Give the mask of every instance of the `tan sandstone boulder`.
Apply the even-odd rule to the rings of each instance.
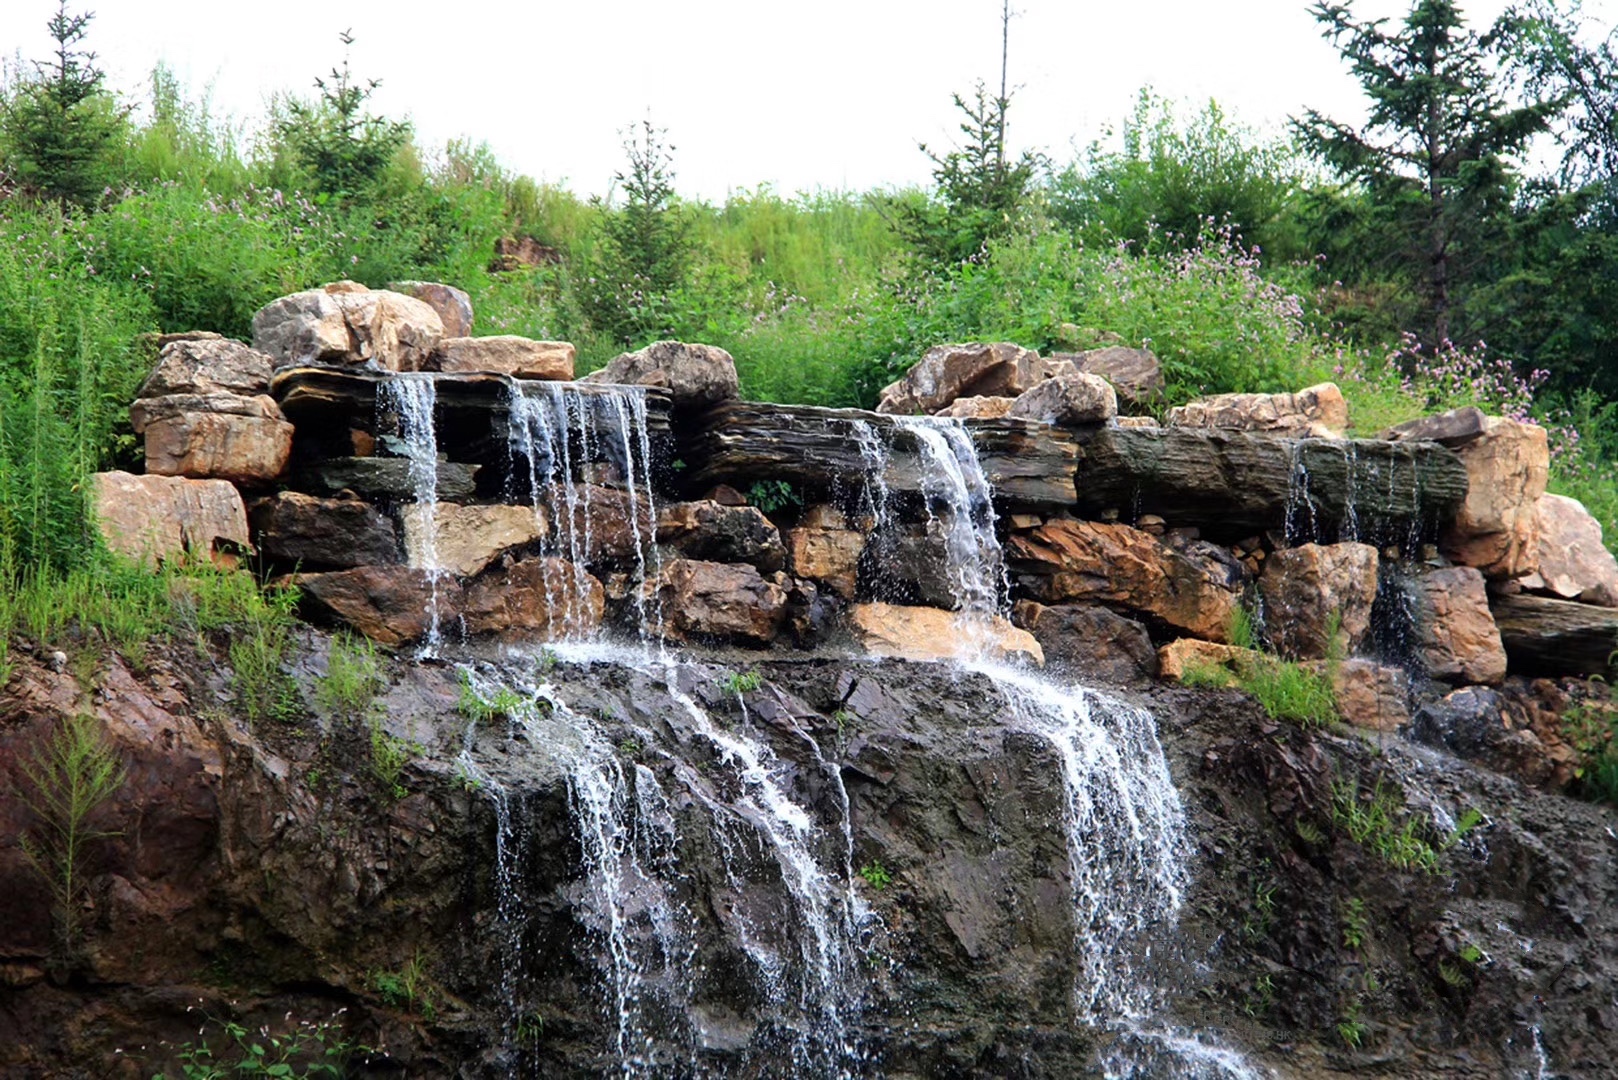
[[[1231,429],[1293,437],[1341,438],[1348,425],[1347,405],[1338,387],[1331,383],[1323,383],[1292,393],[1266,394],[1223,394],[1196,400],[1170,410],[1166,422],[1170,427]]]
[[[1376,548],[1359,542],[1329,545],[1307,544],[1274,552],[1266,562],[1258,585],[1264,608],[1266,633],[1271,647],[1289,659],[1317,659],[1327,657],[1334,621],[1346,655],[1360,648],[1369,630],[1372,605],[1377,594],[1379,558]]]
[[[683,410],[704,408],[739,396],[739,380],[733,359],[728,352],[716,346],[661,340],[633,353],[621,354],[601,369],[586,376],[580,381],[660,387],[669,390],[674,408]]]
[[[1561,598],[1604,607],[1618,607],[1618,561],[1604,544],[1602,526],[1577,499],[1546,493],[1537,501],[1535,516],[1538,571],[1522,579],[1522,588],[1546,593]]]
[[[1055,365],[1041,358],[1037,352],[1008,342],[940,345],[932,348],[901,378],[883,390],[876,411],[906,415],[938,412],[959,398],[971,396],[1017,397],[1058,371],[1072,371],[1071,365]]]
[[[834,505],[820,504],[806,509],[797,526],[784,534],[787,569],[794,577],[814,581],[846,600],[852,600],[856,593],[859,562],[867,541],[866,533],[849,528],[845,516]]]
[[[937,411],[934,415],[964,419],[999,419],[1007,416],[1018,398],[1006,396],[971,396],[958,398]]]
[[[262,484],[280,476],[290,457],[294,428],[290,423],[272,416],[206,412],[181,413],[144,424],[145,463],[147,472],[159,475],[216,478],[247,484]]]
[[[666,629],[676,638],[735,641],[766,646],[778,635],[786,615],[787,592],[781,585],[762,576],[754,567],[688,559],[676,559],[665,564],[657,587]]]
[[[389,371],[419,371],[425,365],[445,335],[442,321],[431,305],[410,296],[386,290],[372,290],[353,282],[337,282],[321,288],[292,294],[272,302],[255,314],[253,322],[254,347],[274,357],[278,365],[317,363],[350,364],[370,363]]]
[[[1008,414],[1012,418],[1027,419],[1059,426],[1076,426],[1106,422],[1117,415],[1117,397],[1112,385],[1099,375],[1079,373],[1062,373],[1045,380],[1030,389],[1017,398]]]
[[[506,551],[539,542],[549,533],[543,512],[527,505],[463,505],[441,502],[433,506],[431,541],[436,567],[428,567],[428,521],[425,506],[414,504],[404,508],[400,515],[408,565],[420,569],[442,569],[463,577],[472,577],[480,573]]]
[[[142,399],[175,395],[200,395],[231,394],[251,397],[267,393],[274,368],[274,358],[236,341],[213,335],[204,337],[188,335],[167,341],[161,348],[157,364],[136,395]]]
[[[857,644],[871,655],[921,661],[965,659],[1026,660],[1043,666],[1044,652],[1031,634],[998,617],[983,617],[931,607],[909,606],[875,602],[850,606],[848,610],[848,627]]]
[[[540,341],[512,335],[448,338],[440,342],[433,365],[445,373],[494,372],[524,379],[555,381],[571,381],[574,377],[576,349],[570,342]]]
[[[474,321],[474,313],[470,297],[464,290],[443,283],[416,281],[403,281],[388,284],[388,289],[411,297],[427,304],[438,314],[442,324],[445,339],[463,338],[472,335]]]
[[[1070,362],[1076,371],[1103,377],[1113,386],[1120,401],[1137,408],[1152,403],[1161,397],[1166,385],[1159,360],[1148,350],[1114,345],[1077,353],[1054,353],[1048,359],[1053,363]]]
[[[92,515],[109,549],[147,566],[184,559],[205,560],[249,550],[249,534],[244,504],[235,486],[224,480],[201,480],[113,471],[94,475]]]
[[[1467,469],[1469,485],[1467,498],[1442,537],[1443,552],[1454,562],[1479,569],[1489,579],[1509,579],[1531,573],[1538,568],[1539,543],[1537,510],[1548,479],[1549,452],[1546,431],[1539,426],[1496,417],[1486,417],[1480,434],[1450,445]]]

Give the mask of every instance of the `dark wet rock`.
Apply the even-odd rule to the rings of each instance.
[[[1614,653],[1618,648],[1618,610],[1537,596],[1498,596],[1493,602],[1493,613],[1512,671],[1532,675],[1597,675],[1608,676]]]
[[[681,448],[681,456],[694,467],[689,485],[698,490],[716,483],[729,483],[745,489],[758,480],[781,480],[794,485],[811,497],[842,498],[862,490],[870,466],[862,452],[861,428],[880,443],[893,446],[883,478],[889,492],[912,495],[920,491],[922,475],[913,436],[896,426],[892,417],[861,411],[732,402],[711,410]],[[965,421],[997,500],[1016,506],[1067,506],[1073,501],[1075,453],[1072,432],[1026,421]]]
[[[440,626],[453,626],[461,604],[461,590],[454,578],[403,566],[362,566],[355,569],[294,575],[291,582],[299,587],[311,612],[335,619],[382,645],[397,646],[421,640],[429,634],[435,612]]]
[[[1363,440],[1291,440],[1244,432],[1174,428],[1103,428],[1080,438],[1078,504],[1086,513],[1121,508],[1160,515],[1175,526],[1196,526],[1224,538],[1286,527],[1290,521],[1310,534],[1299,539],[1335,540],[1352,507],[1364,538],[1379,532],[1403,540],[1410,522],[1428,527],[1450,518],[1467,494],[1466,469],[1451,451],[1431,443],[1392,443]]]
[[[307,569],[341,569],[370,564],[385,565],[401,561],[398,535],[392,520],[361,499],[326,499],[289,491],[255,501],[249,510],[249,520],[257,548],[268,559]]]
[[[317,495],[337,495],[346,491],[368,498],[408,501],[415,499],[415,484],[408,459],[376,457],[335,457],[305,465],[295,471],[290,482],[294,488]],[[476,475],[481,466],[467,463],[440,461],[437,468],[436,485],[437,498],[448,500],[464,500],[472,497],[476,489]]]
[[[1366,544],[1344,543],[1331,545],[1307,544],[1275,552],[1265,563],[1258,585],[1263,604],[1265,635],[1273,648],[1290,659],[1322,659],[1333,649],[1333,632],[1341,637],[1337,644],[1345,654],[1353,654],[1364,642],[1370,629],[1372,608],[1378,592],[1378,550]]]
[[[1157,653],[1144,626],[1104,607],[1081,604],[1046,606],[1024,599],[1016,604],[1013,619],[1017,625],[1033,634],[1044,652],[1047,665],[1066,667],[1079,677],[1111,683],[1133,683],[1152,678],[1157,674]]]
[[[1426,416],[1394,426],[1377,437],[1391,441],[1432,441],[1448,446],[1458,445],[1479,437],[1486,430],[1488,417],[1476,406],[1468,406],[1441,413]]]
[[[747,563],[762,573],[769,574],[781,570],[786,563],[786,551],[778,529],[760,510],[749,506],[727,506],[715,501],[695,501],[658,507],[657,540],[688,558],[711,561]]]

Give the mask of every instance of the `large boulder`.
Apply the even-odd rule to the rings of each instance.
[[[1613,660],[1618,651],[1618,610],[1527,594],[1497,597],[1492,610],[1512,671],[1532,675],[1559,676],[1564,675],[1614,677]]]
[[[416,568],[445,570],[463,577],[471,577],[480,573],[504,552],[537,543],[549,533],[543,513],[531,506],[499,504],[489,505],[464,505],[438,501],[434,504],[430,528],[425,504],[411,504],[400,513],[407,563]],[[434,565],[429,567],[429,541]]]
[[[1434,678],[1462,684],[1495,684],[1506,676],[1507,656],[1490,605],[1483,574],[1471,566],[1432,570],[1406,583],[1414,634],[1413,646],[1427,674]]]
[[[352,282],[341,282],[279,298],[255,313],[253,323],[253,344],[283,366],[316,363],[349,364],[369,363],[388,371],[421,371],[445,335],[442,320],[432,306],[410,296],[386,290],[372,290]]]
[[[1181,634],[1219,642],[1227,641],[1233,613],[1239,604],[1230,567],[1212,558],[1183,554],[1145,532],[1121,524],[1060,520],[1046,523],[1010,539],[1006,552],[1027,594],[1047,605],[1078,600],[1133,612]]]
[[[470,297],[463,289],[441,283],[417,281],[403,281],[388,284],[388,289],[411,297],[427,304],[438,314],[442,324],[445,339],[466,338],[472,334],[474,323],[474,313]]]
[[[1045,656],[1032,634],[998,617],[986,617],[928,607],[875,602],[852,605],[848,610],[847,626],[857,645],[870,655],[921,661],[966,659],[1021,660],[1043,665]]]
[[[327,499],[290,491],[284,491],[256,501],[249,509],[249,520],[258,549],[266,557],[308,569],[344,569],[364,565],[390,565],[400,562],[399,540],[392,520],[368,503],[357,498]]]
[[[1294,437],[1341,438],[1349,424],[1347,406],[1339,388],[1333,383],[1323,383],[1292,393],[1264,394],[1224,394],[1196,400],[1170,410],[1166,419],[1169,427],[1230,429]]]
[[[1017,626],[1030,632],[1041,647],[1047,663],[1067,667],[1087,677],[1115,683],[1131,683],[1153,678],[1157,673],[1157,653],[1144,626],[1104,607],[1092,605],[1068,605],[1046,606],[1030,600],[1019,600],[1014,608],[1013,621]]]
[[[1115,345],[1077,353],[1054,353],[1047,359],[1054,364],[1071,363],[1075,371],[1100,376],[1107,380],[1115,389],[1118,399],[1132,407],[1138,408],[1153,403],[1161,397],[1166,385],[1159,360],[1148,350]]]
[[[290,457],[294,428],[289,422],[270,416],[205,412],[180,414],[147,422],[144,428],[145,465],[148,473],[197,478],[217,478],[250,485],[270,482],[282,473]]]
[[[605,605],[604,589],[594,577],[580,572],[570,562],[552,556],[511,562],[466,586],[460,611],[465,630],[469,635],[498,634],[509,639],[550,640],[588,634],[600,626]]]
[[[1057,371],[1071,371],[1071,366],[1051,364],[1033,351],[1008,342],[940,345],[932,348],[901,378],[882,391],[877,411],[907,415],[937,412],[962,396],[1017,397]]]
[[[454,578],[400,565],[388,566],[363,566],[346,570],[295,575],[290,581],[299,587],[307,605],[316,612],[334,617],[367,637],[385,646],[396,646],[426,638],[436,616],[439,627],[453,626],[462,604],[462,590]]]
[[[231,394],[253,396],[267,393],[275,364],[271,356],[238,342],[215,335],[205,336],[188,336],[169,341],[161,347],[158,363],[136,394],[141,398],[188,394],[194,395]]]
[[[1496,417],[1486,417],[1480,434],[1448,443],[1466,467],[1469,484],[1467,497],[1440,539],[1445,554],[1456,563],[1477,568],[1489,579],[1508,579],[1525,575],[1537,570],[1539,548],[1537,508],[1548,479],[1549,452],[1546,431],[1539,426]]]
[[[676,638],[689,640],[726,641],[767,645],[778,635],[786,615],[787,591],[778,583],[764,578],[751,566],[678,558],[665,564],[656,586],[667,630]]]
[[[1117,397],[1111,384],[1099,375],[1079,373],[1064,373],[1052,377],[1031,388],[1016,399],[1008,414],[1012,418],[1027,419],[1054,425],[1071,427],[1103,423],[1117,415]]]
[[[209,560],[249,550],[248,522],[242,499],[235,486],[223,480],[201,480],[115,471],[98,473],[94,476],[92,513],[108,549],[148,566],[170,561]]]
[[[266,394],[249,396],[223,392],[211,392],[200,394],[184,393],[136,399],[131,405],[129,412],[131,425],[136,435],[142,435],[152,423],[182,417],[188,414],[210,414],[248,417],[285,422],[285,416],[273,398]]]
[[[602,368],[588,375],[581,381],[661,387],[670,391],[674,408],[684,410],[704,408],[739,396],[739,380],[733,358],[724,349],[709,345],[660,340],[634,353],[621,354]]]
[[[563,501],[551,508],[557,519],[558,542],[560,549],[581,562],[592,563],[604,560],[631,561],[638,559],[655,539],[651,508],[645,498],[632,498],[627,490],[602,485],[584,484],[576,488],[576,499],[570,505]]]
[[[445,373],[494,372],[518,378],[551,381],[568,381],[574,378],[576,348],[569,342],[535,340],[513,335],[448,338],[441,342],[431,366]]]
[[[1344,543],[1328,545],[1307,544],[1274,552],[1266,563],[1259,584],[1269,645],[1290,659],[1318,659],[1328,656],[1334,622],[1345,654],[1357,650],[1369,632],[1372,606],[1377,594],[1379,557],[1376,548],[1362,543]]]
[[[1603,526],[1577,499],[1546,493],[1537,501],[1535,516],[1538,571],[1522,579],[1523,588],[1582,603],[1618,608],[1618,561],[1603,543]]]
[[[777,527],[757,508],[750,506],[727,506],[711,499],[666,505],[658,508],[657,541],[669,546],[686,558],[731,563],[746,563],[767,574],[780,571],[786,563],[786,551]]]

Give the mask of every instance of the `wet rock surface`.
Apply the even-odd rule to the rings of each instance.
[[[1374,547],[1356,542],[1331,545],[1305,544],[1277,552],[1267,560],[1257,586],[1263,605],[1266,637],[1276,651],[1293,659],[1325,659],[1335,644],[1345,656],[1359,650],[1370,630],[1372,607],[1378,591],[1378,553]]]
[[[255,1024],[336,1012],[352,1038],[388,1049],[367,1071],[427,1077],[595,1076],[610,1065],[614,1031],[602,930],[590,912],[568,779],[576,769],[566,743],[490,721],[469,728],[482,787],[457,781],[456,756],[469,737],[453,669],[390,662],[381,704],[387,732],[418,743],[395,800],[367,776],[364,743],[342,719],[315,713],[305,734],[290,726],[255,732],[206,710],[228,687],[208,661],[154,656],[144,673],[104,668],[91,698],[68,676],[26,663],[0,699],[0,773],[68,711],[90,706],[131,766],[130,779],[102,820],[119,834],[95,847],[88,979],[45,979],[51,933],[39,884],[14,848],[0,849],[0,942],[10,979],[4,1023],[29,1036],[0,1042],[0,1068],[17,1075],[101,1075],[137,1053],[148,1076],[197,1031],[190,1004]],[[1195,873],[1174,944],[1159,949],[1179,1023],[1215,1031],[1281,1077],[1350,1076],[1391,1063],[1401,1077],[1508,1076],[1532,1068],[1536,1030],[1558,1075],[1600,1076],[1618,1047],[1606,1017],[1610,960],[1589,947],[1618,933],[1618,859],[1611,810],[1541,793],[1386,735],[1381,744],[1273,724],[1235,693],[1160,689],[1147,693],[1188,815]],[[774,755],[782,788],[824,824],[827,865],[884,870],[851,883],[878,919],[846,977],[862,1005],[848,1014],[861,1074],[903,1077],[1088,1075],[1111,1035],[1072,1020],[1072,990],[1081,972],[1073,942],[1068,853],[1058,828],[1064,796],[1054,747],[1017,720],[993,679],[940,666],[837,658],[749,664],[762,678],[739,694],[725,685],[739,658],[692,661],[672,683],[724,730],[743,732]],[[799,929],[781,902],[779,872],[768,852],[721,851],[699,797],[672,809],[682,870],[673,900],[689,915],[691,1008],[711,1025],[696,1058],[719,1076],[771,1072],[791,1034],[767,1020],[776,1007],[734,935],[739,912],[773,912],[757,926],[774,948],[796,950]],[[546,675],[574,716],[586,717],[639,788],[717,794],[724,772],[706,735],[655,669],[563,662]],[[1336,824],[1335,793],[1382,797],[1438,851],[1437,874],[1392,865]],[[505,791],[513,881],[523,897],[519,954],[499,926],[495,781]],[[387,1004],[372,975],[400,970],[418,956],[434,1015]],[[1358,1050],[1335,1035],[1346,998],[1366,1028]],[[27,823],[25,807],[5,796],[0,815],[10,835]],[[536,1018],[514,1037],[505,992]],[[1485,817],[1456,840],[1444,832],[1470,807]],[[310,660],[317,672],[325,642],[306,637]],[[836,854],[845,813],[853,850]]]

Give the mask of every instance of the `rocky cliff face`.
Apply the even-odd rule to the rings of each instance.
[[[1393,739],[1380,744],[1273,724],[1238,693],[1158,689],[1137,700],[1152,710],[1186,817],[1187,892],[1176,912],[1099,974],[1086,962],[1095,927],[1077,926],[1063,756],[1048,730],[991,676],[908,662],[721,655],[662,670],[643,661],[561,662],[546,672],[541,710],[471,719],[455,708],[463,693],[450,667],[396,663],[382,701],[391,731],[416,743],[395,799],[370,774],[358,731],[319,717],[254,734],[221,713],[214,665],[181,652],[136,675],[116,663],[97,672],[88,695],[68,676],[30,665],[11,683],[0,733],[0,760],[10,763],[55,715],[91,708],[131,763],[130,779],[101,822],[120,834],[98,844],[83,967],[54,973],[47,900],[13,850],[5,855],[3,1066],[9,1076],[150,1076],[197,1034],[197,1008],[254,1025],[334,1014],[369,1047],[361,1075],[590,1077],[612,1070],[622,1045],[653,1074],[1087,1075],[1099,1052],[1153,1058],[1082,1002],[1099,978],[1125,977],[1155,1002],[1151,1025],[1200,1031],[1284,1076],[1392,1069],[1399,1075],[1504,1075],[1533,1066],[1535,1038],[1554,1050],[1560,1075],[1597,1076],[1617,1048],[1610,992],[1618,850],[1611,811],[1551,796]],[[1126,837],[1080,830],[1084,859],[1126,856]],[[484,688],[526,685],[508,661],[469,669]],[[1124,880],[1106,902],[1151,902],[1145,884]],[[419,982],[409,1003],[387,988],[414,965]],[[800,836],[772,797],[809,815]],[[1415,861],[1398,866],[1398,834],[1414,840]],[[323,641],[310,639],[306,673],[320,665]],[[20,806],[6,802],[8,834],[24,823]],[[1356,1049],[1337,1028],[1363,1024]],[[1389,821],[1363,825],[1374,804]]]

